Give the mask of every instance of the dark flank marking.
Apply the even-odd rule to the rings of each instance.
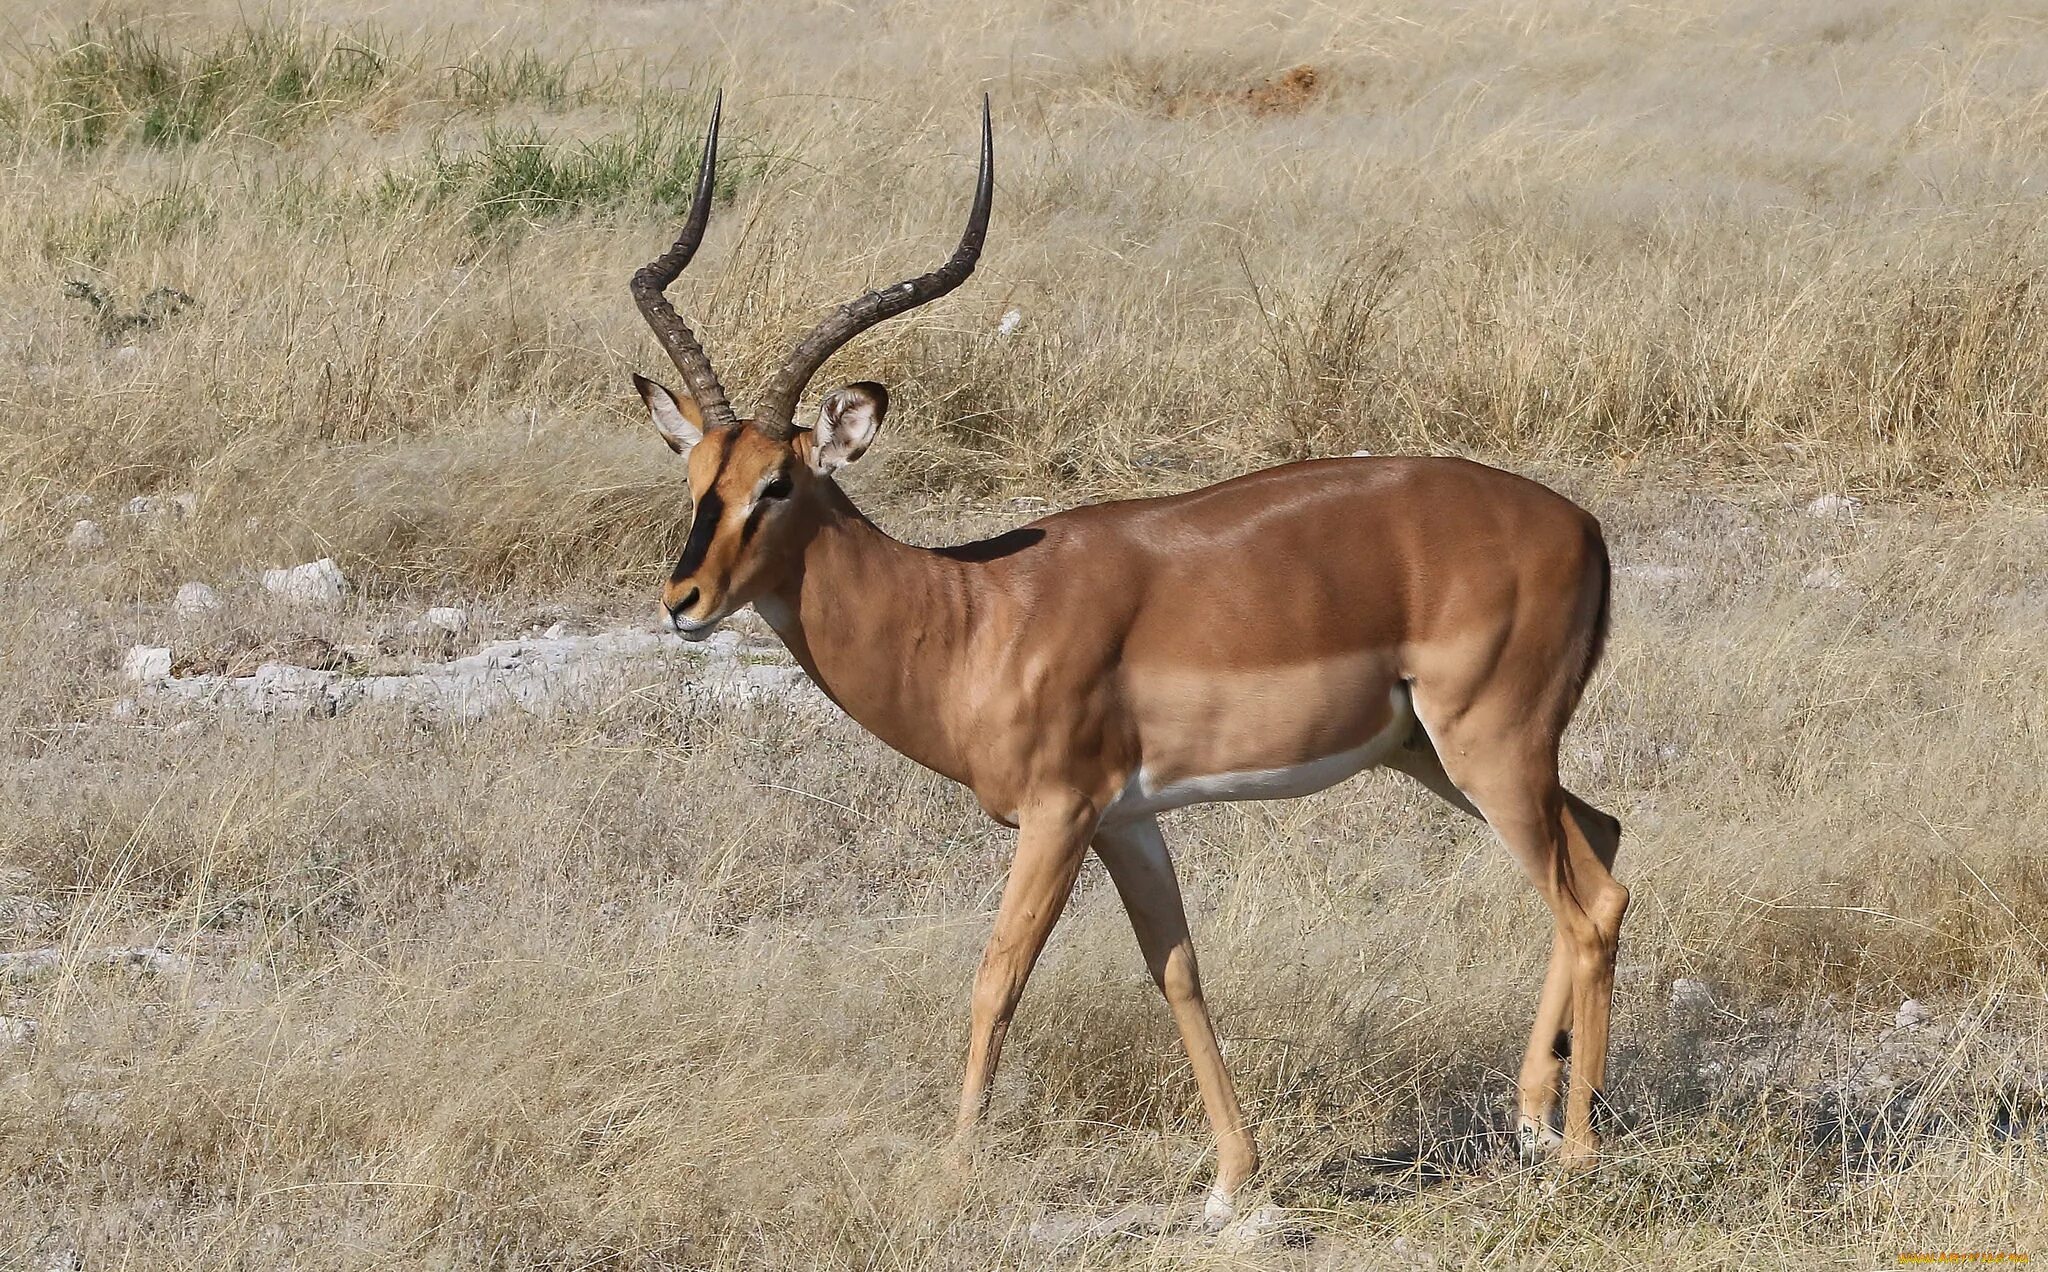
[[[1003,558],[1032,545],[1044,538],[1044,530],[1026,526],[1004,533],[989,539],[963,545],[934,549],[939,555],[968,562],[987,562]]]

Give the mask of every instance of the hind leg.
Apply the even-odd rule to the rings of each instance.
[[[1411,748],[1394,764],[1436,790],[1445,782],[1464,798],[1451,801],[1481,814],[1538,888],[1556,923],[1552,955],[1520,1073],[1518,1135],[1527,1150],[1546,1148],[1557,1142],[1551,1128],[1565,1057],[1573,1058],[1561,1156],[1581,1162],[1598,1154],[1591,1110],[1604,1082],[1614,960],[1628,892],[1609,873],[1619,842],[1619,823],[1564,790],[1557,778],[1554,733],[1530,731],[1526,715],[1479,705],[1434,714],[1418,694],[1417,708],[1433,743],[1426,756]]]
[[[1555,1126],[1565,1059],[1569,1057],[1574,964],[1573,945],[1558,926],[1518,1080],[1517,1140],[1523,1154],[1533,1156],[1556,1149],[1563,1141]],[[1426,732],[1419,730],[1409,743],[1389,757],[1385,764],[1408,775],[1458,809],[1477,818],[1481,812],[1449,777]],[[1619,823],[1566,791],[1565,802],[1604,867],[1611,867],[1619,841]]]
[[[1548,970],[1518,1080],[1518,1144],[1527,1156],[1555,1149],[1563,1140],[1554,1127],[1565,1061],[1572,1056],[1574,950],[1561,924],[1555,934]],[[1566,815],[1574,821],[1602,870],[1610,871],[1619,846],[1620,822],[1565,791]],[[1604,1087],[1604,1073],[1596,1084],[1596,1092]]]

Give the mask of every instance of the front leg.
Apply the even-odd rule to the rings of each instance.
[[[1001,899],[996,922],[977,974],[972,998],[970,1038],[955,1141],[967,1142],[985,1104],[1009,1024],[1032,969],[1071,892],[1097,820],[1096,810],[1077,799],[1058,801],[1023,813],[1019,818],[1019,843]]]

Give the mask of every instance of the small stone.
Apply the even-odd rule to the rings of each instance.
[[[1673,1010],[1693,1012],[1704,1012],[1713,1010],[1716,1004],[1715,997],[1710,985],[1703,980],[1682,977],[1674,980],[1671,987],[1670,1002]]]
[[[1853,497],[1834,493],[1827,493],[1816,497],[1807,504],[1805,510],[1808,516],[1818,519],[1848,522],[1855,520],[1862,510],[1862,501]]]
[[[453,635],[460,635],[467,628],[467,616],[464,610],[457,607],[438,606],[427,609],[422,616],[422,621],[426,627],[443,631]]]
[[[67,547],[75,551],[90,551],[104,548],[107,542],[105,534],[96,522],[88,519],[82,519],[75,522],[66,540]]]
[[[1004,313],[999,322],[997,330],[999,335],[1008,336],[1014,333],[1020,325],[1023,319],[1021,310],[1013,308]]]
[[[266,570],[263,577],[263,588],[283,599],[298,603],[315,604],[332,604],[340,602],[347,583],[337,564],[330,558],[322,558],[316,561],[287,568]]]
[[[150,684],[169,679],[172,673],[172,651],[167,647],[139,645],[130,648],[123,660],[122,671],[126,677],[139,683]]]
[[[27,1047],[35,1043],[40,1031],[39,1022],[31,1018],[11,1016],[0,1016],[0,1046]]]
[[[1373,452],[1367,449],[1359,449],[1350,453],[1350,457],[1373,457]]]
[[[141,708],[135,699],[125,697],[114,702],[109,710],[110,718],[122,723],[132,723],[141,717]]]
[[[192,617],[218,610],[222,603],[214,589],[204,583],[195,581],[181,584],[173,601],[174,612],[181,617]]]
[[[1916,1028],[1925,1024],[1932,1019],[1933,1014],[1931,1010],[1916,999],[1907,999],[1901,1003],[1895,1016],[1895,1027],[1899,1029]]]
[[[565,639],[570,633],[567,623],[558,621],[546,628],[542,634],[543,639],[554,641]]]
[[[1840,570],[1830,565],[1823,565],[1811,571],[1802,578],[1800,586],[1810,589],[1837,590],[1848,587],[1848,579]]]

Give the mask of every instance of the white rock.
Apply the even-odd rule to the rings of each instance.
[[[0,1045],[19,1047],[31,1046],[36,1040],[40,1031],[39,1022],[31,1018],[12,1016],[0,1016]]]
[[[1931,1020],[1933,1015],[1932,1011],[1916,999],[1907,999],[1900,1004],[1895,1017],[1895,1027],[1899,1029],[1917,1028]]]
[[[1813,518],[1846,522],[1855,520],[1863,508],[1862,501],[1851,496],[1827,493],[1816,497],[1806,505],[1805,512]]]
[[[427,627],[458,635],[467,628],[467,617],[465,611],[458,607],[444,606],[427,608],[422,617],[422,621]]]
[[[1716,1004],[1712,988],[1703,980],[1682,977],[1674,980],[1671,987],[1670,1004],[1675,1011],[1704,1012],[1713,1010]]]
[[[1000,335],[1009,336],[1017,330],[1023,319],[1021,310],[1013,308],[1004,313],[999,322],[997,330]]]
[[[130,679],[145,684],[156,683],[170,678],[172,671],[172,651],[167,647],[138,645],[130,648],[124,657],[122,665],[123,674]]]
[[[267,570],[263,577],[263,585],[266,590],[289,601],[312,604],[332,604],[340,602],[347,583],[337,564],[330,558],[322,558],[316,561],[288,568]]]
[[[174,612],[181,617],[191,617],[218,610],[222,603],[214,589],[202,582],[193,581],[182,584],[177,591],[173,603]]]
[[[120,722],[133,722],[141,717],[141,709],[139,704],[133,697],[125,697],[116,701],[109,710],[110,718]]]
[[[105,547],[107,541],[104,533],[96,522],[88,519],[82,519],[75,522],[67,538],[67,546],[74,551],[90,551]]]
[[[1838,569],[1830,565],[1823,565],[1811,571],[1802,578],[1800,586],[1810,589],[1838,590],[1847,587],[1849,582],[1846,576]]]
[[[1350,453],[1350,457],[1373,457],[1373,452],[1366,449],[1360,449]]]

